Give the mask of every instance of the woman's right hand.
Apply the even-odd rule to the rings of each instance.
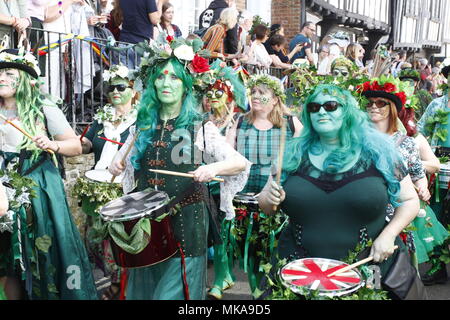
[[[263,191],[264,191],[266,198],[268,203],[274,206],[278,206],[285,200],[286,194],[282,187],[277,184],[271,177],[266,184]]]
[[[119,160],[117,161],[113,161],[109,167],[108,169],[111,174],[115,176],[120,176],[125,169],[125,166],[123,162]]]

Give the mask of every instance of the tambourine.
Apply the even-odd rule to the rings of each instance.
[[[89,180],[95,182],[105,182],[110,183],[113,176],[108,170],[104,169],[98,169],[96,170],[90,170],[85,173],[85,177]],[[119,176],[115,179],[114,183],[116,183],[120,184],[123,176]]]
[[[302,294],[305,290],[315,291],[317,290],[320,296],[326,296],[331,298],[348,295],[360,289],[364,284],[361,274],[357,269],[352,269],[338,275],[329,277],[329,275],[338,270],[348,266],[346,263],[336,260],[321,258],[306,258],[293,261],[284,266],[279,272],[283,285],[292,291],[297,294]]]

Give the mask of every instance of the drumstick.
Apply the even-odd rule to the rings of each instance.
[[[0,113],[0,118],[1,118],[6,122],[11,125],[18,130],[28,138],[31,140],[33,140],[33,137],[31,135],[21,128],[13,123],[14,122],[9,121],[6,117],[1,114]],[[54,151],[50,149],[46,149],[47,152],[53,155],[54,153]]]
[[[287,121],[283,120],[282,127],[280,133],[280,142],[278,158],[278,163],[276,179],[277,184],[280,185],[281,179],[282,167],[284,151],[285,147],[286,135],[286,122]],[[273,207],[273,211],[277,211],[277,207],[275,204]]]
[[[361,265],[371,261],[373,260],[373,256],[371,256],[367,258],[353,264],[338,270],[328,275],[328,277],[336,276],[337,275],[345,272],[355,268]],[[394,250],[398,249],[398,245],[394,246]]]
[[[90,127],[90,125],[87,125],[82,134],[80,137],[80,141],[82,141],[83,137],[85,136],[87,132]]]
[[[137,132],[136,132],[135,136],[132,141],[130,145],[126,151],[126,152],[122,158],[121,162],[123,165],[127,157],[131,151],[139,135],[139,131]],[[111,179],[110,183],[114,183],[116,176],[113,175],[112,179]]]
[[[182,173],[178,172],[163,170],[159,170],[151,169],[148,171],[152,172],[169,175],[178,176],[183,177],[192,178],[195,176],[192,174]],[[213,178],[212,181],[224,182],[224,179],[218,178]]]
[[[103,137],[99,137],[99,138],[112,143],[117,144],[121,146],[123,146],[123,143],[116,141],[108,139]]]

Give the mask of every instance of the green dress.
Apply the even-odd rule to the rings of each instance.
[[[145,154],[141,160],[141,169],[135,172],[139,191],[149,188],[165,191],[172,198],[193,184],[191,179],[173,176],[156,174],[149,171],[149,169],[156,169],[183,172],[193,171],[198,167],[194,160],[194,125],[189,126],[186,130],[180,129],[175,130],[175,119],[170,119],[165,124],[159,120],[153,141],[149,143]],[[176,240],[180,243],[186,258],[186,274],[189,291],[190,299],[195,300],[205,299],[206,287],[207,248],[208,215],[202,200],[184,207],[174,215],[170,217]],[[127,300],[185,300],[183,289],[182,272],[182,260],[179,252],[175,256],[152,266],[128,270],[128,284],[126,294]]]
[[[17,275],[22,281],[29,299],[98,300],[95,284],[86,251],[69,209],[62,179],[59,170],[46,152],[41,152],[36,160],[32,160],[30,152],[22,151],[23,161],[18,161],[22,168],[17,171],[22,175],[32,179],[37,186],[33,187],[37,196],[31,199],[31,205],[27,211],[23,206],[15,212],[14,233],[1,235],[0,256],[0,274]],[[49,105],[43,107],[49,134],[53,136],[70,127],[61,111],[57,107]],[[3,124],[0,128],[1,133],[6,132],[7,143],[1,146],[6,149],[17,149],[17,146],[11,146],[11,142],[20,142],[22,138],[21,134],[16,130],[10,131],[8,124]],[[18,160],[19,154],[2,150],[1,155],[4,160],[4,167],[9,168],[10,163]]]

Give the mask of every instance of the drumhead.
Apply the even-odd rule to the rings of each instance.
[[[250,204],[258,204],[258,200],[255,193],[239,193],[237,194],[236,194],[233,200],[233,201],[237,203]]]
[[[153,191],[145,191],[133,193],[121,197],[110,202],[100,209],[100,214],[103,220],[117,222],[128,221],[148,216],[150,217],[151,213],[167,204],[169,200],[168,194],[164,192],[152,190]]]
[[[107,170],[105,169],[101,169],[103,170],[92,170],[88,171],[85,173],[85,177],[90,180],[98,182],[106,182],[110,183],[112,179],[113,175]],[[122,176],[117,176],[115,179],[114,183],[118,183],[120,184],[122,180]]]
[[[356,268],[331,277],[326,276],[349,265],[345,263],[337,260],[318,258],[306,258],[293,261],[289,263],[280,270],[280,277],[284,285],[295,293],[302,294],[302,290],[317,290],[321,296],[335,297],[347,295],[356,291],[364,285],[360,272]]]

